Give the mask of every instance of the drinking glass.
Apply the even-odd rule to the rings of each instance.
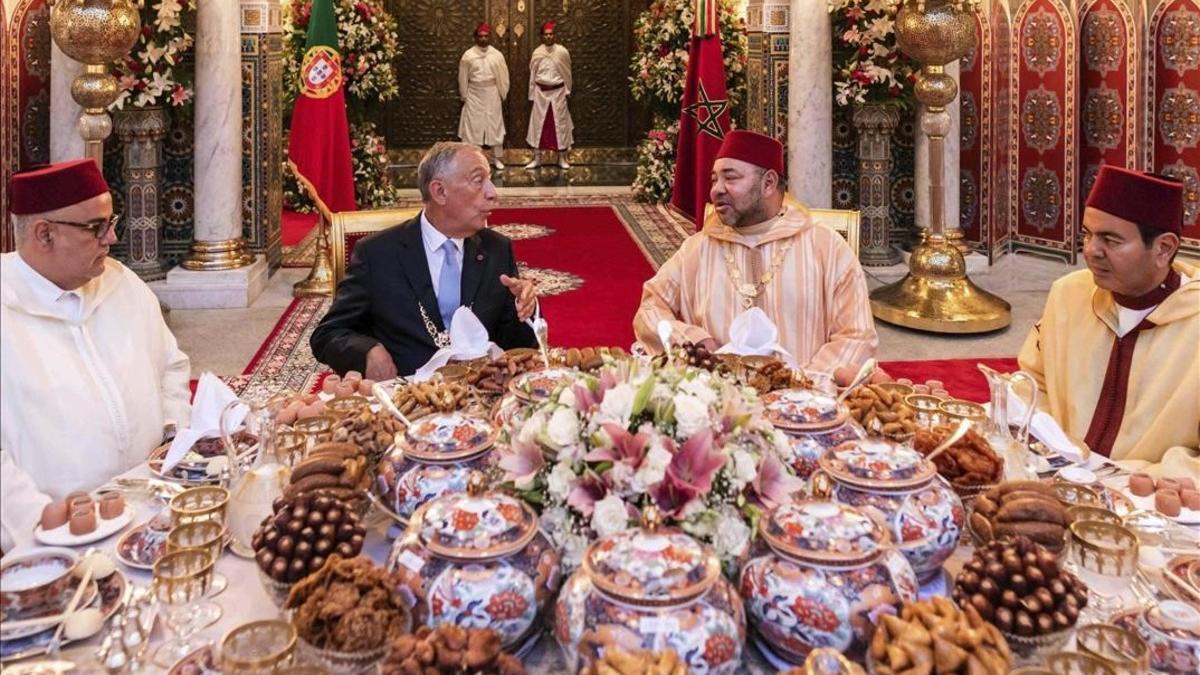
[[[198,549],[208,552],[214,561],[218,561],[223,552],[226,541],[226,529],[217,521],[210,520],[187,523],[172,528],[167,535],[167,553],[172,553],[177,551]],[[224,591],[228,585],[227,577],[215,570],[215,564],[208,593],[208,597],[214,597]]]
[[[166,554],[155,563],[152,583],[153,591],[166,625],[174,632],[175,638],[161,645],[155,652],[154,663],[168,669],[184,657],[210,642],[195,635],[201,630],[215,623],[221,617],[221,608],[216,604],[205,599],[212,576],[214,562],[210,553],[200,549],[188,549]]]
[[[297,632],[290,622],[279,620],[265,620],[248,623],[231,630],[222,641],[221,654],[221,663],[224,673],[231,675],[266,675],[278,672],[278,668],[286,664],[291,660],[297,644]]]

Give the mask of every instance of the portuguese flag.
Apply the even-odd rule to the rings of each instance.
[[[301,88],[293,109],[288,150],[288,162],[295,174],[314,200],[321,202],[328,211],[354,211],[356,207],[349,132],[344,95],[343,78],[336,20],[332,0],[313,0],[308,29],[306,48],[301,71]]]
[[[690,42],[684,96],[681,103],[680,124],[671,203],[695,222],[698,230],[702,227],[705,206],[709,199],[712,167],[725,134],[731,127],[718,19],[718,0],[696,0],[696,17]]]

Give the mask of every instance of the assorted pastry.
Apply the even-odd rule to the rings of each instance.
[[[402,423],[388,412],[384,411],[373,412],[367,407],[338,421],[333,431],[332,441],[354,443],[373,462],[385,455],[393,443],[396,435],[404,430]]]
[[[980,541],[987,542],[1008,537],[1024,536],[1054,552],[1060,552],[1066,544],[1066,531],[1069,524],[1066,505],[1061,502],[1053,485],[1037,481],[1009,481],[991,488],[976,499],[969,521],[971,529]]]
[[[540,353],[533,349],[522,348],[507,351],[496,359],[485,362],[472,369],[467,375],[465,381],[483,395],[499,396],[506,392],[510,381],[515,377],[523,373],[543,368],[544,364]]]
[[[849,394],[846,401],[851,417],[863,427],[868,433],[880,435],[895,440],[908,440],[918,429],[916,411],[904,401],[904,396],[900,393],[877,384],[868,384],[859,387]]]
[[[956,488],[964,488],[993,485],[1002,480],[1004,472],[1004,462],[983,436],[972,428],[967,431],[965,436],[932,459],[940,474]],[[955,430],[953,426],[944,425],[930,429],[922,428],[917,430],[913,440],[914,448],[923,454],[929,454]]]
[[[452,412],[464,408],[469,402],[471,393],[468,385],[460,382],[439,382],[427,381],[418,383],[410,383],[397,387],[393,395],[393,402],[399,410],[411,420],[439,412]]]
[[[292,622],[300,638],[317,649],[356,653],[379,649],[410,631],[411,619],[397,579],[364,557],[344,558],[336,553],[331,555],[318,570],[304,578],[292,588],[285,606],[293,611]]]
[[[815,386],[813,380],[793,370],[780,359],[772,358],[768,359],[743,359],[741,364],[742,370],[740,377],[742,383],[755,389],[763,394],[778,390],[795,388],[802,389],[811,389]]]
[[[380,675],[523,675],[526,671],[520,659],[502,651],[500,635],[492,629],[466,629],[453,624],[442,624],[435,628],[423,626],[414,633],[401,635],[390,642],[388,654],[380,666]]]
[[[729,372],[729,368],[725,360],[720,356],[711,352],[704,345],[690,342],[684,342],[673,346],[672,355],[676,361],[689,366],[711,371],[725,373]],[[653,362],[657,365],[664,365],[668,359],[667,354],[663,353],[653,358]]]
[[[295,583],[307,575],[319,571],[331,557],[352,558],[361,552],[366,532],[357,515],[347,503],[328,495],[310,493],[293,497],[276,499],[274,513],[263,521],[252,537],[251,544],[258,567],[272,579],[281,583]]]
[[[595,371],[607,362],[628,358],[627,352],[619,347],[586,347],[582,348],[570,348],[552,351],[551,360],[552,365],[561,366],[586,371]]]
[[[687,675],[689,669],[674,650],[659,652],[640,650],[631,652],[615,647],[605,649],[602,656],[581,671],[581,675]]]
[[[96,531],[101,520],[112,520],[120,517],[125,512],[125,503],[121,494],[117,492],[102,493],[97,501],[87,492],[77,491],[69,494],[63,499],[50,502],[43,508],[39,524],[44,532],[67,526],[71,535],[82,536]]]
[[[300,395],[290,395],[286,400],[281,402],[275,417],[276,424],[289,425],[294,424],[297,420],[320,416],[327,413],[327,408],[324,400],[316,393]],[[337,375],[330,375],[330,379]]]
[[[1006,675],[1010,670],[1013,655],[1004,636],[970,604],[961,610],[945,598],[936,597],[928,600],[905,605],[899,617],[884,613],[873,635],[869,650],[873,673],[877,675],[893,675],[914,673],[935,674]]]
[[[1001,541],[993,541],[978,549],[956,578],[952,596],[961,607],[973,609],[1005,633],[1024,638],[1048,635],[1074,627],[1088,600],[1087,588],[1079,579],[1061,567],[1056,555],[1027,537],[1019,536]]]
[[[364,377],[360,372],[351,370],[346,373],[345,378],[335,374],[328,375],[322,384],[322,392],[337,397],[343,397],[357,395],[368,397],[372,395],[372,391],[375,381]]]
[[[1178,517],[1184,508],[1200,512],[1200,494],[1193,479],[1189,477],[1166,477],[1157,479],[1145,473],[1135,473],[1129,477],[1129,492],[1138,497],[1154,497],[1154,509],[1166,516]]]
[[[318,444],[308,451],[304,459],[294,466],[288,484],[284,490],[284,496],[290,498],[310,493],[317,492],[351,502],[364,499],[363,492],[370,484],[372,479],[369,469],[369,459],[356,443],[335,441]]]

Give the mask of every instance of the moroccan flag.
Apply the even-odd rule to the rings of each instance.
[[[298,178],[313,198],[319,200],[332,212],[356,210],[349,131],[345,105],[341,59],[338,49],[337,25],[332,0],[313,0],[301,73],[301,89],[293,110],[288,151],[288,160]]]
[[[704,209],[709,199],[712,167],[724,135],[731,127],[725,81],[725,76],[717,16],[719,10],[716,0],[696,0],[696,20],[690,45],[684,96],[681,107],[680,124],[673,187],[672,204],[694,220],[698,229],[702,226]]]

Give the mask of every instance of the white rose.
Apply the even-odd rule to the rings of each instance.
[[[632,409],[636,391],[629,383],[623,383],[606,392],[603,400],[600,405],[600,412],[607,418],[627,424],[632,414]]]
[[[555,448],[562,448],[578,442],[580,429],[578,418],[574,410],[567,408],[559,408],[553,413],[546,428],[549,439]]]
[[[713,543],[714,548],[719,557],[728,559],[737,556],[743,551],[749,540],[750,529],[738,514],[723,513],[719,520]]]
[[[612,467],[606,476],[607,482],[611,485],[611,489],[618,494],[622,495],[626,495],[630,494],[630,487],[634,478],[635,470],[629,464],[622,462],[617,462]]]
[[[577,401],[572,387],[566,387],[559,392],[558,399],[559,404],[568,408],[575,408]]]
[[[661,481],[665,477],[665,472],[673,457],[671,453],[659,442],[654,442],[651,446],[634,476],[633,481],[635,490],[643,492]]]
[[[629,523],[628,514],[624,501],[615,494],[609,493],[606,497],[595,504],[590,524],[593,531],[600,537],[608,536],[623,531],[628,528]]]
[[[717,393],[712,387],[710,383],[710,378],[707,373],[703,373],[694,378],[683,381],[680,385],[679,389],[683,392],[691,395],[697,398],[707,406],[715,403],[717,399]]]
[[[520,442],[527,444],[534,443],[545,423],[545,416],[543,412],[539,411],[528,418],[525,422],[521,423],[517,437]]]
[[[754,457],[747,451],[739,449],[734,451],[732,455],[734,467],[734,477],[743,484],[751,482],[757,475],[757,467]]]
[[[547,477],[547,486],[548,494],[557,501],[564,501],[570,492],[577,477],[569,462],[558,462]]]
[[[681,393],[674,396],[675,418],[677,423],[678,435],[683,438],[688,438],[710,425],[708,406],[695,396]]]

